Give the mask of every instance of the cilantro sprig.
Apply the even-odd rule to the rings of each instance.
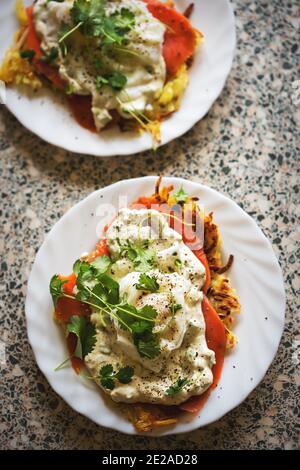
[[[149,245],[149,241],[141,241],[133,243],[129,241],[125,244],[122,244],[120,240],[118,240],[121,252],[121,256],[127,256],[128,259],[133,262],[133,264],[137,271],[146,272],[152,269],[155,263],[155,252]]]
[[[178,380],[168,388],[166,389],[165,394],[168,396],[174,396],[181,392],[184,387],[189,384],[189,380],[186,378],[178,378]]]
[[[159,285],[155,277],[153,275],[152,277],[144,273],[140,274],[138,283],[135,284],[136,289],[151,292],[153,293],[158,291],[159,287]]]
[[[95,326],[91,323],[90,323],[86,317],[75,315],[71,316],[66,328],[66,332],[75,334],[77,337],[77,344],[73,356],[82,359],[91,352],[96,342],[96,333]]]
[[[108,0],[76,0],[73,5],[70,11],[73,27],[61,37],[59,41],[62,42],[70,35],[72,35],[78,28],[84,36],[91,37],[101,37],[101,42],[105,45],[122,45],[126,42],[125,35],[135,26],[135,16],[129,9],[123,8],[119,11],[117,11],[110,15],[106,15],[105,8]]]
[[[158,337],[153,332],[157,312],[153,307],[146,305],[141,308],[137,308],[123,301],[120,297],[119,288],[119,284],[106,273],[111,263],[110,258],[104,256],[97,258],[91,264],[85,261],[77,260],[73,266],[73,270],[76,274],[76,285],[77,291],[76,296],[68,295],[63,291],[62,286],[65,281],[61,281],[58,275],[53,276],[50,282],[50,291],[55,305],[60,297],[74,298],[98,310],[102,320],[104,315],[108,316],[111,320],[115,321],[124,329],[130,332],[132,335],[134,343],[140,355],[151,359],[155,357],[160,353]]]
[[[120,368],[116,373],[111,364],[107,364],[100,369],[99,377],[102,386],[107,389],[112,390],[115,388],[115,384],[116,380],[122,384],[126,384],[130,383],[134,374],[134,368],[127,366]]]

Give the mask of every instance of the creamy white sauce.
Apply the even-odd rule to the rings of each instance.
[[[157,403],[170,405],[182,403],[191,396],[201,394],[211,385],[213,377],[211,369],[215,361],[214,352],[207,348],[205,336],[205,324],[201,308],[202,294],[201,288],[205,280],[205,271],[202,264],[184,243],[180,235],[169,227],[165,216],[155,210],[136,210],[122,209],[106,233],[108,247],[111,255],[116,261],[112,266],[109,274],[120,284],[120,295],[127,297],[127,302],[139,308],[148,305],[154,307],[158,313],[154,332],[158,335],[161,353],[153,359],[141,357],[133,342],[131,333],[123,329],[115,322],[108,322],[107,328],[103,328],[98,312],[92,315],[92,320],[97,326],[97,342],[95,348],[85,359],[87,365],[93,375],[97,376],[101,367],[109,363],[115,367],[130,366],[134,367],[134,377],[128,385],[116,384],[113,391],[105,390],[113,400],[123,402],[138,402]],[[150,246],[156,253],[154,266],[147,274],[155,277],[160,287],[157,293],[148,293],[136,289],[135,285],[138,281],[140,274],[125,256],[120,256],[120,243],[127,242],[135,243],[142,240],[149,240]],[[181,392],[171,397],[166,394],[166,389],[176,382],[180,378],[189,379],[189,384],[183,388]],[[174,315],[170,308],[171,303],[183,305]]]
[[[77,95],[92,95],[92,110],[97,129],[100,130],[108,124],[112,118],[110,111],[115,109],[125,118],[131,117],[127,110],[144,112],[152,109],[152,105],[155,95],[163,88],[166,77],[166,68],[162,54],[165,26],[151,15],[144,2],[140,0],[108,0],[106,12],[110,14],[125,8],[129,9],[135,16],[135,26],[126,36],[128,43],[125,47],[129,52],[124,53],[112,47],[106,55],[101,52],[100,38],[84,38],[80,33],[76,32],[69,37],[70,44],[68,52],[64,58],[60,52],[57,62],[60,75]],[[34,6],[34,14],[36,30],[41,39],[42,50],[48,51],[53,47],[58,47],[58,36],[62,23],[70,24],[70,13],[74,0],[67,0],[60,2],[38,0]],[[101,74],[95,65],[95,59],[100,59],[105,70],[110,73],[119,72],[126,76],[127,84],[123,90],[117,92],[104,85],[99,91],[96,87],[96,76]]]

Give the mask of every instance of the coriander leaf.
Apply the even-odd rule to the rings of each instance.
[[[73,272],[77,275],[78,275],[80,271],[80,267],[82,263],[80,259],[78,259],[73,265]]]
[[[187,202],[187,201],[189,197],[187,193],[185,191],[181,185],[181,188],[176,192],[173,195],[177,203],[183,203]]]
[[[111,87],[115,90],[122,90],[125,86],[127,82],[127,80],[126,76],[118,72],[114,72],[110,75],[109,79],[109,83]]]
[[[66,95],[70,95],[74,94],[74,86],[71,84],[67,84],[64,91],[65,91]]]
[[[154,264],[155,251],[148,246],[148,241],[143,243],[129,243],[126,245],[121,245],[121,254],[127,255],[128,259],[132,261],[136,269],[141,272],[145,272],[151,270]]]
[[[142,317],[145,317],[150,320],[154,321],[157,316],[157,312],[153,307],[149,305],[146,305],[139,309],[138,312]]]
[[[113,390],[115,385],[114,380],[114,375],[113,366],[110,364],[106,364],[108,365],[103,366],[100,370],[99,376],[101,384],[104,388],[106,388],[110,390]]]
[[[64,284],[68,281],[66,280],[61,280],[59,276],[57,275],[55,275],[51,278],[50,283],[50,291],[54,305],[55,307],[57,303],[57,301],[60,297],[64,296],[64,292],[62,288],[63,284]]]
[[[177,267],[181,267],[182,265],[182,261],[181,260],[177,258],[175,261],[175,266]]]
[[[119,370],[115,375],[115,376],[119,382],[123,384],[127,384],[130,382],[131,382],[133,374],[134,374],[134,369],[131,367],[127,366],[120,369]]]
[[[126,384],[130,382],[134,373],[134,369],[128,366],[120,368],[118,372],[114,372],[113,367],[110,363],[101,368],[99,376],[101,384],[106,389],[113,390],[115,386],[115,380],[118,380],[121,384]]]
[[[81,32],[85,35],[91,37],[100,35],[102,31],[102,24],[105,13],[104,7],[106,2],[105,0],[76,0],[70,12],[71,17],[75,25],[80,25]]]
[[[145,357],[151,359],[155,358],[160,352],[159,343],[157,336],[152,332],[148,330],[141,334],[135,334],[133,335],[134,343],[141,357]]]
[[[173,303],[170,306],[170,310],[172,315],[176,315],[175,314],[178,310],[182,309],[182,305],[181,304],[177,304]]]
[[[59,54],[59,52],[58,48],[54,47],[52,47],[49,52],[45,53],[42,55],[41,60],[47,64],[49,64],[51,63],[58,58]]]
[[[103,76],[97,76],[96,79],[96,87],[99,92],[100,90],[101,89],[103,85],[109,85],[109,80]]]
[[[159,288],[159,285],[155,277],[151,277],[148,275],[144,273],[143,273],[139,275],[139,280],[137,284],[135,284],[136,289],[141,290],[152,292],[157,292]]]
[[[67,332],[75,334],[77,337],[77,344],[74,356],[82,359],[91,352],[96,342],[96,333],[95,326],[88,321],[87,318],[76,315],[71,316],[66,328]]]
[[[114,72],[111,74],[107,74],[103,76],[97,76],[96,81],[96,87],[98,91],[102,88],[103,85],[107,85],[111,87],[112,89],[117,90],[122,90],[125,86],[127,82],[127,80],[126,76],[118,72]]]
[[[112,378],[108,377],[104,377],[100,379],[101,385],[105,388],[111,390],[113,390],[115,386],[114,380]]]
[[[103,256],[99,256],[90,264],[97,270],[97,274],[103,274],[107,271],[111,264],[111,260],[108,256],[104,255]]]
[[[58,41],[61,51],[64,58],[67,54],[68,52],[68,47],[66,41],[67,38],[70,33],[70,26],[67,24],[63,22],[62,21],[60,28],[58,32]]]
[[[26,50],[24,50],[19,52],[20,57],[24,59],[28,59],[31,62],[34,57],[36,54],[34,50],[30,49]]]
[[[187,378],[183,379],[182,378],[178,378],[178,380],[167,389],[166,388],[165,394],[169,396],[173,396],[179,394],[177,393],[181,392],[184,386],[188,385],[189,381]]]
[[[131,324],[131,328],[132,332],[137,334],[141,334],[147,331],[152,331],[152,326],[150,322],[149,321],[141,320],[140,321],[136,321]]]
[[[101,274],[101,275],[97,277],[97,279],[104,289],[106,296],[108,302],[113,305],[118,304],[120,300],[119,295],[119,284],[110,277],[105,274]]]
[[[133,13],[127,8],[123,8],[119,11],[121,12],[116,12],[110,16],[113,18],[114,24],[116,28],[125,32],[129,31],[135,24],[135,17]]]

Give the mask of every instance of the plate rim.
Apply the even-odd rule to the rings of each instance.
[[[187,183],[191,183],[199,188],[199,192],[202,189],[210,191],[217,197],[225,198],[226,201],[235,206],[260,234],[263,238],[269,251],[272,255],[278,271],[278,282],[280,277],[282,301],[283,301],[280,331],[279,338],[275,348],[274,345],[272,356],[267,365],[264,369],[253,382],[253,386],[245,393],[241,397],[235,405],[228,410],[223,412],[217,419],[212,419],[203,424],[194,426],[191,430],[178,429],[178,427],[168,428],[166,432],[162,431],[153,431],[142,435],[144,437],[158,437],[185,433],[194,431],[215,422],[219,421],[222,417],[231,412],[236,408],[254,391],[264,378],[276,356],[282,337],[285,325],[286,297],[283,275],[281,267],[271,243],[258,225],[250,215],[233,200],[221,192],[199,182],[187,180],[181,177],[166,176],[162,179],[167,180],[167,184],[171,182],[182,184]],[[64,223],[64,218],[71,216],[73,211],[77,210],[89,199],[91,199],[104,190],[111,189],[123,183],[130,183],[142,181],[154,181],[158,178],[155,174],[136,178],[123,179],[98,189],[92,192],[76,203],[63,214],[46,235],[35,257],[28,280],[25,307],[26,327],[28,340],[32,350],[36,363],[52,389],[59,395],[62,400],[76,412],[89,419],[99,426],[129,435],[140,435],[134,428],[130,431],[121,430],[115,426],[100,424],[82,412],[78,410],[58,392],[52,380],[49,380],[36,354],[33,344],[34,342],[31,334],[29,325],[31,320],[28,312],[30,300],[29,293],[32,280],[32,275],[34,268],[38,263],[44,245],[60,225]],[[197,415],[191,422],[196,423]]]

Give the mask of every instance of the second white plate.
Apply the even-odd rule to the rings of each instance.
[[[221,92],[232,64],[235,46],[235,26],[232,8],[228,0],[197,0],[191,21],[194,26],[204,33],[205,42],[197,54],[190,70],[190,82],[185,94],[179,111],[162,123],[162,138],[161,145],[165,144],[187,132],[191,127],[205,115]],[[24,126],[44,140],[59,147],[75,152],[105,157],[132,154],[153,148],[153,143],[151,137],[145,133],[140,136],[130,133],[123,133],[116,127],[98,134],[93,133],[79,126],[70,113],[68,107],[62,98],[49,89],[44,88],[37,93],[30,93],[26,90],[19,90],[12,88],[7,88],[6,106]],[[0,25],[1,34],[0,51],[0,62],[13,40],[13,36],[18,27],[14,11],[14,0],[1,0]],[[175,4],[179,11],[183,11],[190,4],[190,0],[175,0]],[[34,0],[25,0],[25,4],[31,5]]]

